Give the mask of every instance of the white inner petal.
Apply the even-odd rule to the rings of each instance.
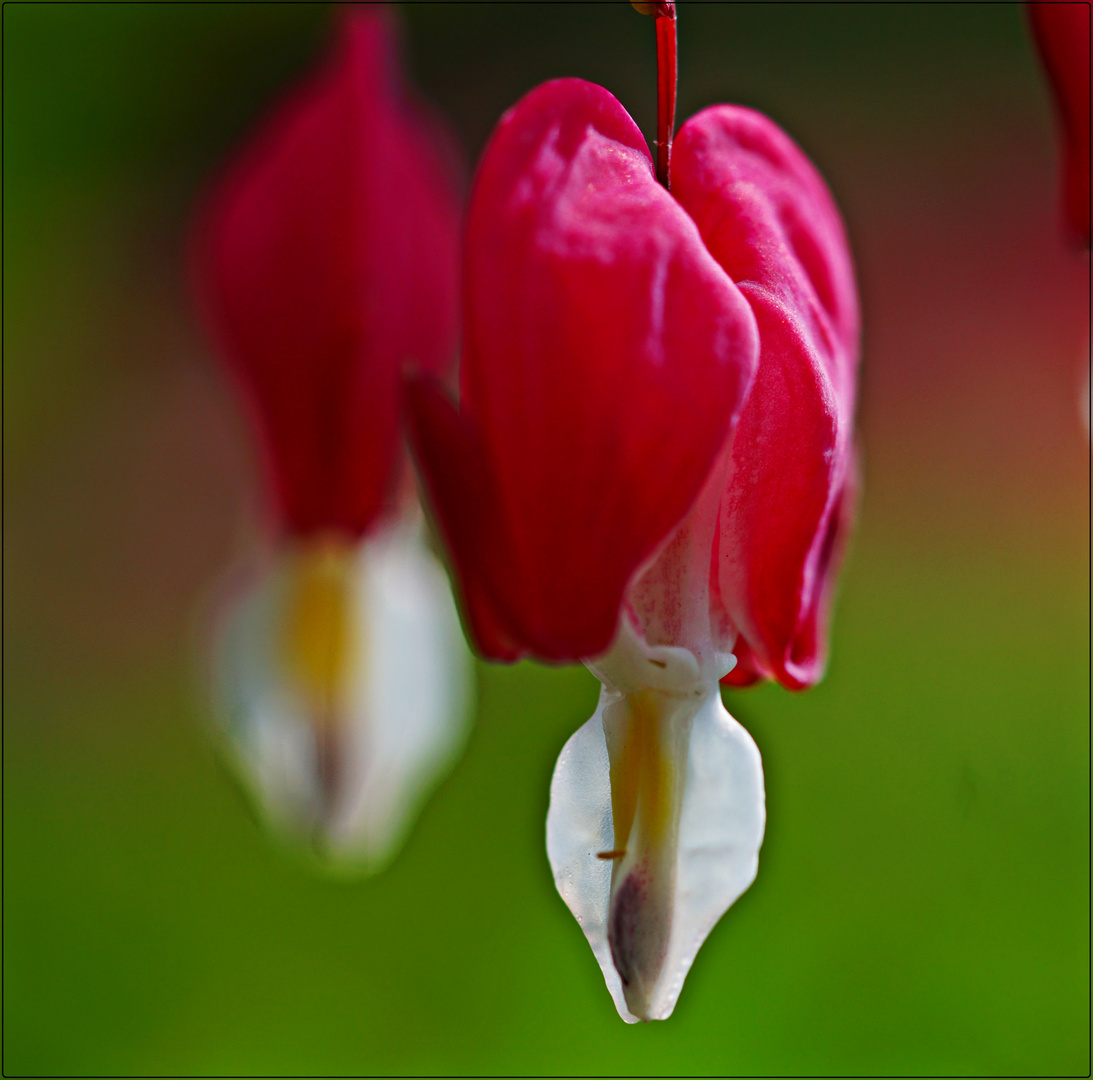
[[[682,778],[682,797],[669,872],[663,879],[672,891],[667,904],[658,901],[660,911],[670,911],[670,930],[663,962],[651,991],[644,998],[644,1017],[632,1012],[611,952],[608,932],[613,866],[620,859],[615,879],[625,873],[633,852],[617,852],[611,793],[611,765],[604,721],[626,696],[613,686],[604,686],[596,712],[565,745],[553,775],[547,826],[547,848],[557,888],[581,926],[598,961],[618,1011],[624,1020],[663,1019],[671,1014],[695,954],[720,916],[754,880],[765,823],[765,802],[760,754],[749,734],[724,710],[716,682],[707,679],[687,708],[680,739],[665,739],[685,761],[671,763]]]
[[[226,612],[217,635],[214,687],[218,715],[232,756],[265,817],[281,836],[310,846],[341,863],[377,870],[394,854],[425,794],[462,746],[467,730],[471,663],[444,572],[425,546],[416,522],[404,522],[372,535],[349,554],[345,573],[347,642],[328,716],[317,716],[316,702],[285,662],[285,626],[299,574],[299,552],[286,550]],[[337,777],[333,790],[324,775],[322,723],[329,723]]]

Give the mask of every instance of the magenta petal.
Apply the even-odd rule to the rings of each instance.
[[[412,449],[419,463],[430,462],[430,469],[420,469],[425,500],[445,539],[445,547],[453,563],[455,581],[462,586],[460,600],[469,632],[478,651],[493,660],[514,661],[522,655],[500,617],[490,596],[477,584],[486,578],[485,569],[506,557],[504,523],[491,501],[495,488],[486,478],[489,468],[476,433],[434,379],[415,373],[406,380],[407,419]]]
[[[1064,178],[1064,204],[1069,226],[1077,238],[1088,246],[1090,242],[1091,188],[1090,184],[1091,84],[1091,9],[1088,3],[1037,3],[1027,3],[1027,10],[1036,41],[1052,84],[1065,141]]]
[[[692,220],[657,182],[644,140],[628,114],[607,90],[579,80],[559,80],[536,88],[503,117],[482,159],[471,202],[466,238],[465,325],[460,422],[465,434],[442,448],[420,439],[421,462],[452,548],[471,622],[475,596],[497,614],[515,646],[544,660],[565,661],[603,653],[613,637],[625,585],[691,505],[727,435],[752,377],[756,354],[755,319],[737,288],[706,250]],[[450,525],[462,514],[455,500],[472,500],[480,517],[474,527],[490,557],[471,551],[470,532]],[[446,453],[462,459],[476,481],[448,486],[440,478],[456,466],[439,458]],[[481,457],[478,469],[470,465],[472,443]]]
[[[231,362],[265,446],[270,475],[285,527],[301,533],[323,528],[362,533],[393,494],[399,456],[399,370],[406,363],[438,372],[453,360],[455,345],[458,211],[449,165],[432,121],[405,99],[397,72],[392,21],[385,9],[355,9],[343,15],[338,42],[329,60],[279,108],[229,170],[206,207],[196,236],[195,260],[200,299],[221,351]]]
[[[712,255],[738,285],[755,312],[760,334],[760,367],[736,428],[727,487],[722,502],[719,576],[723,602],[748,648],[737,681],[759,672],[794,689],[813,684],[824,670],[826,602],[846,519],[842,494],[848,480],[858,343],[858,310],[853,268],[841,218],[822,179],[796,145],[773,122],[746,108],[716,105],[693,118],[681,129],[673,151],[673,193],[694,219]]]

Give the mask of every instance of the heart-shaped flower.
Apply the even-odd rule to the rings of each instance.
[[[660,143],[671,192],[658,180],[643,137],[616,98],[599,86],[568,78],[537,87],[503,117],[482,159],[472,194],[466,237],[464,349],[458,407],[432,379],[418,378],[409,385],[413,437],[431,504],[449,546],[470,628],[480,650],[494,659],[584,660],[603,682],[599,708],[563,749],[552,783],[546,842],[556,882],[595,951],[620,1013],[628,1021],[669,1016],[697,949],[718,918],[754,878],[765,815],[760,753],[720,702],[718,679],[772,677],[793,688],[808,686],[823,673],[826,609],[853,491],[851,422],[857,357],[858,311],[853,270],[840,217],[823,182],[800,150],[771,121],[746,108],[714,106],[683,125],[670,158]]]
[[[273,520],[265,564],[227,599],[219,621],[216,673],[218,704],[231,752],[268,817],[281,832],[313,842],[324,852],[377,866],[392,854],[422,793],[455,752],[463,735],[468,661],[444,574],[425,546],[401,437],[400,373],[406,365],[441,375],[455,360],[458,208],[445,137],[433,120],[407,97],[398,75],[392,21],[385,9],[346,10],[332,55],[278,108],[231,164],[200,214],[195,243],[195,274],[204,317],[243,397],[263,452]]]

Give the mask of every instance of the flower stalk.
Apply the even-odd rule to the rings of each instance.
[[[657,179],[664,187],[670,190],[670,161],[674,130],[677,87],[677,28],[675,3],[659,3],[655,21],[657,48],[658,95],[657,100]]]
[[[670,191],[670,164],[672,143],[674,131],[677,87],[677,43],[676,8],[674,0],[658,0],[654,2],[642,2],[632,0],[632,5],[638,12],[654,17],[657,46],[657,94],[656,177],[661,185]]]

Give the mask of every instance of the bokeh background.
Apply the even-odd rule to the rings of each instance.
[[[858,261],[865,312],[863,391],[864,500],[837,612],[829,678],[805,696],[770,687],[726,697],[762,748],[770,819],[757,882],[710,936],[670,1022],[628,1028],[618,1020],[590,951],[552,886],[542,842],[549,776],[562,742],[592,712],[597,686],[583,669],[480,667],[478,720],[466,756],[428,804],[400,859],[375,880],[326,880],[289,861],[267,841],[207,742],[199,668],[201,603],[247,536],[255,464],[234,403],[192,317],[182,260],[188,216],[205,177],[271,100],[318,56],[332,20],[327,4],[8,4],[4,6],[4,1068],[6,1074],[1086,1074],[1089,1067],[1089,445],[1079,406],[1089,331],[1089,257],[1066,247],[1059,224],[1053,113],[1017,4],[714,5],[680,3],[680,119],[717,100],[765,109],[813,155],[844,208]],[[407,62],[473,161],[502,110],[543,78],[577,74],[607,85],[650,134],[655,110],[653,25],[624,4],[404,5]]]

